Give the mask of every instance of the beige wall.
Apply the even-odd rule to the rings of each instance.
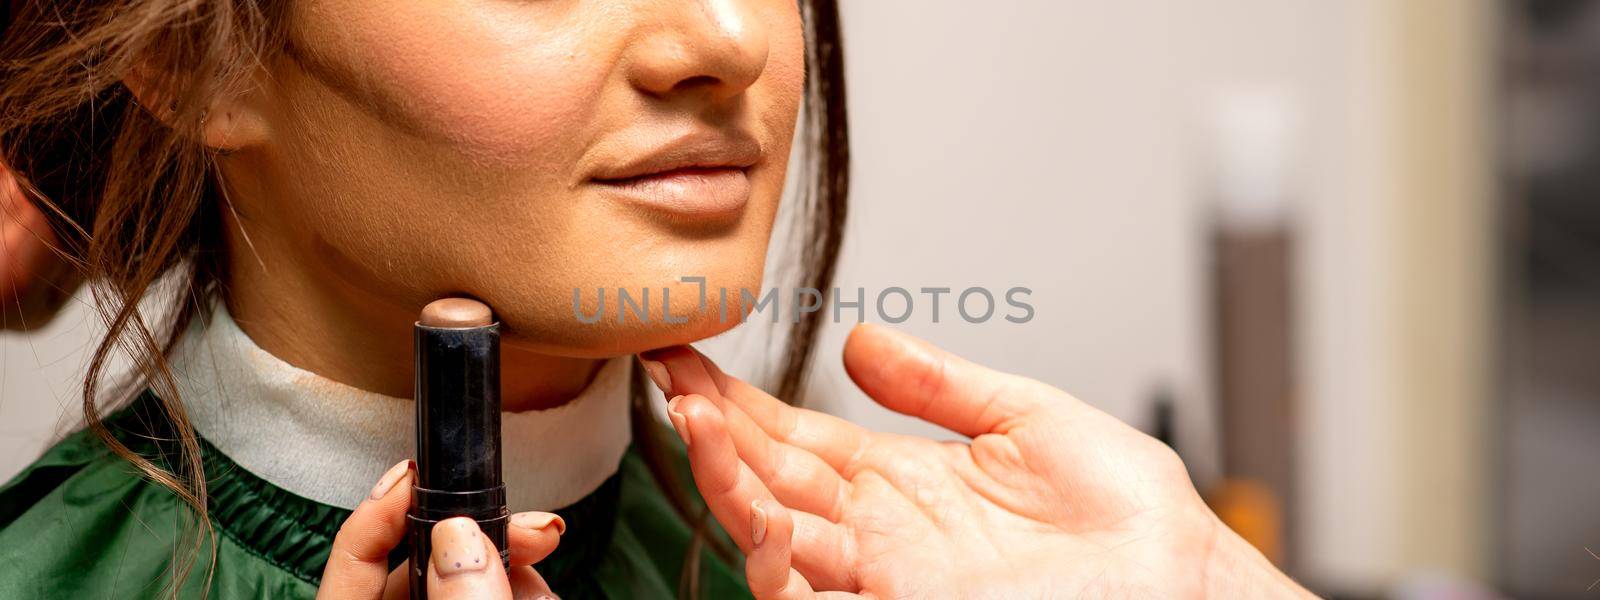
[[[1493,374],[1490,349],[1493,247],[1492,206],[1496,172],[1492,149],[1492,75],[1495,4],[1454,0],[1421,0],[1384,4],[1389,11],[1387,35],[1397,44],[1398,59],[1389,75],[1393,88],[1399,165],[1392,197],[1398,255],[1390,302],[1399,322],[1391,336],[1400,353],[1394,393],[1403,427],[1397,447],[1404,462],[1404,480],[1400,483],[1403,529],[1402,564],[1482,578],[1490,576],[1492,534],[1490,497],[1495,459],[1489,400]]]
[[[1145,402],[1158,384],[1170,385],[1180,400],[1180,435],[1200,480],[1216,472],[1210,425],[1203,294],[1206,144],[1199,131],[1205,100],[1221,90],[1268,87],[1298,102],[1304,165],[1291,206],[1302,233],[1299,323],[1304,404],[1299,462],[1305,510],[1298,544],[1306,577],[1348,589],[1374,589],[1416,566],[1483,575],[1482,454],[1475,452],[1483,381],[1462,376],[1482,363],[1479,300],[1484,277],[1467,257],[1441,266],[1430,258],[1482,248],[1481,181],[1466,177],[1484,161],[1482,131],[1464,128],[1484,106],[1475,72],[1487,16],[1481,2],[1358,0],[1120,0],[843,0],[856,146],[856,195],[839,282],[845,287],[1030,286],[1038,317],[1030,324],[966,324],[946,311],[935,325],[921,312],[903,328],[985,363],[1045,380],[1138,425],[1148,417]],[[34,336],[0,335],[0,477],[32,459],[64,408],[71,408],[90,327],[80,310]],[[847,325],[824,329],[813,403],[881,429],[940,434],[878,409],[851,387],[837,363]],[[708,343],[715,355],[754,376],[764,340],[745,331]],[[1457,199],[1480,203],[1455,212]],[[1447,339],[1450,353],[1429,352]]]

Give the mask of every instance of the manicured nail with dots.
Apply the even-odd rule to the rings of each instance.
[[[369,499],[374,500],[380,499],[388,494],[402,478],[414,470],[415,466],[412,461],[408,460],[395,465],[381,477],[369,495]]]
[[[488,564],[485,548],[477,524],[470,519],[459,517],[440,522],[435,526],[433,536],[433,554],[432,561],[441,577],[449,577],[460,574],[480,571],[486,568]]]

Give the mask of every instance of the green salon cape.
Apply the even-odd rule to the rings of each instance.
[[[63,440],[0,489],[0,599],[49,598],[140,598],[169,596],[174,566],[194,545],[180,529],[189,512],[175,494],[141,476],[133,465],[112,453],[92,432],[80,431]],[[213,537],[202,546],[194,569],[177,594],[184,598],[313,598],[334,536],[349,511],[296,496],[245,471],[202,439]],[[536,567],[563,600],[587,598],[677,598],[692,531],[655,483],[637,449],[629,449],[618,472],[587,497],[558,512],[569,525],[556,552]],[[142,455],[163,464],[176,453],[148,394],[105,422],[117,438]],[[699,543],[698,596],[709,598],[749,597],[742,574]],[[677,445],[679,472],[688,473],[681,446]],[[404,547],[391,556],[391,566],[399,564]]]

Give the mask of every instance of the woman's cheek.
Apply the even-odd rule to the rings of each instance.
[[[405,114],[400,116],[419,128],[423,137],[446,143],[461,154],[493,164],[522,167],[545,157],[560,158],[580,149],[563,147],[582,143],[584,126],[592,111],[594,87],[590,87],[583,69],[563,69],[561,64],[539,65],[518,64],[519,69],[507,69],[504,60],[475,59],[449,65],[435,64],[407,70],[393,80],[399,84],[393,92]]]
[[[402,3],[377,11],[370,5],[342,10],[347,19],[319,22],[306,34],[314,71],[333,79],[331,86],[355,91],[386,124],[429,141],[440,142],[473,159],[520,166],[578,141],[610,69],[600,64],[588,64],[596,57],[581,51],[583,41],[572,36],[547,35],[549,30],[529,22],[486,24],[488,16],[460,10],[442,10],[431,3]],[[333,21],[339,28],[323,27]]]

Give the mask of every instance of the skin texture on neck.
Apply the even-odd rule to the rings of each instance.
[[[246,243],[231,215],[228,220],[232,251],[227,308],[241,328],[260,348],[294,366],[354,387],[395,397],[412,398],[414,391],[413,328],[420,307],[407,306],[382,297],[332,271],[331,263],[290,260],[270,238],[260,243]],[[502,347],[503,409],[509,413],[558,407],[581,394],[598,371],[603,360],[546,355],[511,343]]]

